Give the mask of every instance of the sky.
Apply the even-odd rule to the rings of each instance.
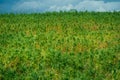
[[[114,11],[120,11],[120,0],[0,0],[0,13],[27,13],[31,12],[29,13],[37,12],[56,11],[68,11],[72,9],[76,9],[78,11],[87,11],[85,10],[90,11],[104,12],[108,11],[106,12],[111,11],[111,12]]]

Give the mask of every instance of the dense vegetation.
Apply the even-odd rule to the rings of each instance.
[[[53,13],[45,12],[47,13],[27,14],[0,14],[0,80],[10,80],[14,79],[19,80],[25,80],[23,79],[30,80],[28,79],[35,80],[39,80],[37,79],[44,80],[119,80],[120,78],[120,12],[62,12],[56,13],[58,12],[51,12]]]

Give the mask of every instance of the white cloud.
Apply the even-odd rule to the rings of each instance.
[[[102,7],[98,7],[100,8],[96,9],[96,11],[101,12],[105,12],[106,10],[106,9]]]
[[[97,11],[101,12],[108,11],[120,10],[120,2],[110,2],[106,3],[103,1],[95,1],[85,0],[80,2],[74,6],[71,4],[64,6],[55,6],[57,5],[49,6],[51,7],[47,10],[52,11],[56,10],[54,11],[62,10],[66,10],[75,9],[79,11],[86,11],[84,10],[93,11]]]
[[[104,5],[104,1],[84,1],[80,2],[77,6],[76,4],[75,9],[80,10],[86,10],[91,11],[95,11]]]
[[[50,8],[46,11],[58,11],[62,10],[69,11],[69,10],[74,8],[72,4],[69,4],[65,6],[55,6],[57,5],[50,6]]]
[[[21,0],[23,1],[19,2],[15,5],[14,5],[12,9],[14,10],[12,11],[32,11],[30,12],[34,11],[32,12],[37,11],[54,11],[65,10],[67,11],[71,9],[75,9],[79,11],[85,11],[83,10],[93,11],[97,11],[101,12],[108,11],[113,11],[115,10],[120,11],[120,2],[109,2],[105,3],[104,1],[88,0],[25,0],[27,1]]]

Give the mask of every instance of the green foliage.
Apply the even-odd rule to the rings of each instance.
[[[52,12],[29,14],[0,14],[0,80],[19,80],[23,79],[28,80],[81,80],[119,80],[120,78],[120,35],[119,37],[120,31],[120,12],[77,12],[73,10],[69,11],[71,12]]]

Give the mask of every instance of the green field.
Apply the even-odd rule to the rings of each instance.
[[[120,80],[120,12],[89,12],[85,11],[87,12],[53,12],[26,14],[0,14],[0,80]]]

